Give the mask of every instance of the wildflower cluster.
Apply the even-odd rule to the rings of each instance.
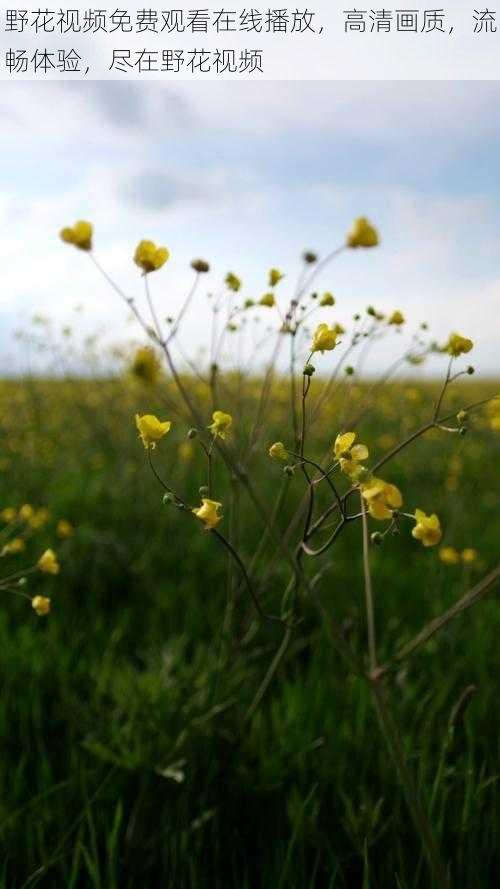
[[[30,596],[26,591],[31,575],[57,575],[60,571],[60,564],[56,552],[50,547],[44,549],[32,564],[17,570],[11,560],[32,549],[31,540],[38,532],[42,532],[51,521],[51,513],[44,507],[36,508],[27,502],[19,508],[8,506],[0,510],[0,521],[2,525],[0,532],[0,558],[9,567],[0,577],[0,589],[22,597],[30,601],[33,609],[39,616],[46,616],[51,610],[51,598],[43,593],[36,593]],[[70,521],[63,518],[56,523],[55,532],[60,540],[65,540],[72,536],[75,531]]]
[[[359,529],[359,553],[363,574],[367,656],[347,641],[333,609],[327,610],[332,642],[350,670],[367,681],[383,724],[386,704],[381,680],[427,637],[427,629],[383,663],[379,662],[371,548],[390,541],[412,549],[415,559],[439,559],[443,565],[473,566],[480,560],[472,545],[462,550],[441,542],[449,532],[435,488],[428,496],[413,488],[401,465],[408,448],[425,437],[455,436],[456,443],[467,432],[471,415],[488,400],[447,408],[450,389],[458,378],[475,373],[472,366],[463,367],[460,360],[474,349],[472,340],[454,330],[443,344],[430,340],[425,318],[414,329],[400,308],[367,305],[365,310],[350,315],[337,289],[316,289],[316,281],[337,255],[375,248],[381,242],[377,228],[365,216],[357,218],[339,246],[323,257],[307,249],[296,284],[278,263],[270,268],[257,290],[248,293],[242,276],[229,270],[205,296],[211,320],[203,356],[192,361],[179,344],[179,327],[194,306],[202,277],[211,271],[210,263],[199,258],[192,261],[193,281],[179,308],[163,317],[156,307],[151,272],[161,271],[169,258],[169,249],[143,239],[129,258],[142,270],[143,301],[127,296],[111,282],[149,341],[136,350],[128,371],[150,389],[132,387],[137,401],[130,411],[148,463],[173,519],[205,532],[206,547],[223,547],[229,560],[227,624],[247,593],[249,615],[283,627],[283,638],[249,710],[253,714],[269,686],[301,620],[303,602],[319,602],[319,613],[326,614],[321,602],[324,573],[335,571],[335,559],[327,556],[347,527]],[[432,405],[420,404],[420,392],[412,384],[404,389],[407,405],[420,414],[421,426],[400,417],[385,388],[391,373],[404,366],[416,368],[428,360],[441,360],[447,355],[446,373]],[[378,380],[358,384],[369,349],[387,342],[404,343],[401,358]],[[110,279],[95,257],[90,224],[79,223],[61,233],[62,239],[86,252],[109,283]],[[245,336],[251,340],[252,357],[265,354],[265,370],[258,379],[242,367]],[[223,373],[229,338],[237,338],[238,370]],[[376,411],[394,424],[377,437],[371,430],[369,418]],[[252,552],[239,525],[242,514],[255,528],[258,544]],[[58,560],[49,549],[39,559],[37,570],[56,574]],[[500,429],[499,404],[492,400],[485,409],[490,428]],[[407,772],[396,759],[404,745],[395,743],[393,724],[389,723],[390,750],[404,780]],[[272,423],[275,404],[289,419],[288,428]],[[269,493],[256,485],[257,467],[268,474]],[[279,372],[278,356],[286,351],[289,370],[285,382]],[[155,385],[168,386],[160,410]],[[243,407],[256,404],[255,416],[248,422]],[[183,480],[178,468],[181,462],[190,464]],[[178,362],[183,360],[190,372],[189,382]],[[477,597],[477,590],[464,601],[467,608]],[[288,577],[282,590],[278,588],[284,573]],[[458,611],[441,620],[443,627]],[[387,545],[376,558],[386,558]],[[259,325],[267,327],[259,338]],[[353,560],[357,551],[353,535]]]
[[[426,548],[436,546],[442,539],[441,521],[435,512],[426,513],[419,505],[410,513],[403,512],[403,494],[396,484],[379,473],[379,467],[404,449],[406,442],[393,449],[388,458],[369,466],[370,449],[357,439],[357,430],[338,432],[326,461],[308,454],[306,404],[316,367],[311,363],[313,356],[332,352],[340,347],[347,336],[344,353],[354,352],[365,339],[382,339],[392,328],[400,333],[407,321],[399,308],[386,313],[369,304],[364,321],[359,313],[354,315],[352,332],[347,334],[346,327],[338,321],[320,320],[311,332],[306,321],[318,310],[330,310],[338,304],[330,290],[319,294],[310,287],[319,270],[342,249],[364,249],[377,247],[380,240],[376,227],[364,216],[354,221],[343,246],[321,261],[312,250],[303,254],[304,269],[287,308],[278,304],[277,290],[287,276],[277,267],[272,267],[267,274],[267,290],[257,299],[247,297],[235,305],[243,289],[243,280],[232,270],[224,277],[224,289],[213,303],[214,324],[221,309],[221,300],[228,300],[226,323],[220,337],[213,331],[208,386],[214,398],[220,348],[226,331],[234,332],[244,323],[243,314],[260,307],[278,310],[279,335],[291,335],[290,342],[293,441],[276,441],[268,447],[269,457],[284,465],[285,476],[291,477],[300,468],[310,492],[311,509],[300,546],[306,556],[315,553],[309,542],[331,514],[337,511],[339,523],[332,537],[332,542],[345,524],[365,515],[378,522],[388,522],[391,530],[398,531],[404,518],[413,520],[412,536]],[[182,451],[196,443],[207,462],[207,484],[201,488],[201,506],[191,506],[167,484],[166,500],[199,519],[209,531],[215,529],[222,520],[222,501],[212,499],[214,458],[221,458],[233,474],[239,472],[228,448],[232,446],[233,418],[229,412],[216,408],[209,423],[180,386],[180,393],[193,422]],[[166,318],[172,330],[166,335],[154,306],[148,284],[146,293],[151,319],[144,319],[133,300],[123,297],[154,344],[142,346],[136,351],[130,370],[136,378],[151,385],[160,379],[160,362],[155,346],[160,348],[175,379],[179,380],[169,346],[177,333],[180,321],[189,307],[200,276],[210,270],[209,264],[201,258],[190,263],[197,277],[177,318]],[[471,351],[473,344],[470,339],[453,331],[444,346],[438,348],[423,337],[429,325],[422,323],[404,358],[416,366],[435,350],[448,353],[451,363],[431,421],[424,430],[439,429],[464,432],[466,411],[457,414],[457,427],[447,426],[440,415],[446,389],[463,370],[452,376],[452,362]],[[171,429],[172,423],[151,413],[137,414],[135,420],[137,431],[150,460],[152,452]],[[133,259],[147,277],[151,272],[160,270],[169,258],[169,250],[150,240],[141,240],[135,250]],[[93,250],[91,223],[79,222],[61,231],[61,239],[86,251]],[[302,401],[297,405],[295,382],[298,342],[305,342],[309,335],[308,355],[302,370]],[[333,497],[333,504],[314,520],[314,496],[319,484],[327,486]],[[335,371],[319,398],[317,408],[321,408],[332,390],[336,375]],[[361,512],[351,514],[348,504],[357,491]],[[453,560],[450,548],[444,548],[441,558],[451,564]],[[352,377],[356,369],[346,364],[344,369],[347,377]],[[347,481],[347,490],[342,492],[342,477]]]

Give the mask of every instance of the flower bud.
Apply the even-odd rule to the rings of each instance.
[[[198,434],[198,430],[197,429],[193,427],[194,428],[190,428],[187,434],[187,439],[192,439],[196,438]]]
[[[317,255],[312,251],[305,251],[303,255],[303,259],[306,264],[313,264],[318,261],[317,260]]]
[[[345,369],[345,374],[348,376],[352,376],[354,373],[354,368],[351,366],[347,366]]]
[[[381,533],[377,531],[371,534],[371,540],[372,544],[377,546],[381,546],[383,542],[383,538]]]
[[[468,375],[472,375],[475,373],[475,369],[474,367],[469,365],[467,368],[467,371],[466,371]]]
[[[311,377],[315,372],[315,367],[310,364],[305,365],[305,366],[303,370],[303,375]]]
[[[459,435],[463,437],[464,436],[466,435],[468,430],[466,426],[461,426],[459,429]]]
[[[209,272],[210,266],[205,260],[201,259],[196,259],[191,262],[191,267],[198,273],[205,273]]]
[[[168,492],[163,495],[162,501],[164,505],[169,505],[175,503],[175,497],[173,493],[172,492]]]
[[[209,490],[207,486],[203,485],[204,486],[200,486],[199,491],[200,496],[202,497],[206,496],[205,497],[209,495]]]
[[[290,465],[286,465],[288,466],[285,466],[283,471],[285,475],[289,477],[293,476],[294,472],[294,467]]]
[[[467,413],[466,411],[462,409],[457,414],[457,421],[461,424],[465,421],[467,417]]]

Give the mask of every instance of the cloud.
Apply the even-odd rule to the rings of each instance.
[[[165,209],[181,202],[195,200],[201,200],[207,195],[198,184],[173,174],[163,173],[156,170],[146,169],[127,178],[120,189],[120,192],[126,200],[132,204],[156,211]]]

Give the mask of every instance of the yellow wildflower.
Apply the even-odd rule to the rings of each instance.
[[[0,513],[0,518],[3,522],[7,523],[11,523],[16,519],[17,515],[16,510],[12,507],[8,507],[3,509]]]
[[[416,539],[421,541],[424,547],[428,547],[433,546],[439,543],[442,537],[442,532],[439,519],[435,513],[428,516],[421,509],[416,509],[414,517],[416,524],[412,531],[412,536]]]
[[[59,573],[60,567],[57,557],[53,550],[49,548],[42,554],[37,563],[38,569],[44,573],[52,574],[55,575]]]
[[[19,537],[15,537],[5,544],[2,549],[0,553],[1,556],[14,555],[24,551],[26,547],[25,541]]]
[[[259,302],[260,305],[268,307],[273,307],[275,304],[275,299],[274,294],[270,292],[263,295]]]
[[[192,510],[193,513],[204,523],[207,530],[214,528],[221,521],[223,517],[220,511],[222,508],[222,503],[206,498],[202,498],[202,505],[199,507]]]
[[[488,414],[489,424],[490,428],[494,431],[500,431],[500,398],[497,397],[489,403],[487,410]]]
[[[461,553],[461,559],[464,564],[471,564],[476,561],[478,557],[478,553],[476,549],[472,548],[465,548]]]
[[[134,255],[134,260],[135,264],[142,268],[146,274],[161,268],[169,258],[170,254],[166,247],[157,247],[155,243],[149,240],[141,240],[136,249]]]
[[[405,324],[405,318],[403,314],[398,310],[396,310],[389,316],[387,324],[392,325],[399,326]]]
[[[156,442],[160,440],[163,436],[169,432],[171,425],[171,421],[161,421],[154,415],[143,415],[135,414],[135,422],[145,449],[149,448],[154,449],[156,446]]]
[[[337,344],[338,333],[334,328],[330,327],[325,323],[321,323],[317,327],[314,333],[311,348],[311,352],[321,351],[321,352],[333,350]]]
[[[31,601],[32,607],[39,616],[43,616],[47,615],[50,611],[51,606],[51,602],[50,598],[40,595],[36,595]]]
[[[403,503],[403,499],[400,491],[396,486],[381,479],[373,476],[369,481],[360,486],[363,498],[366,501],[370,515],[377,520],[387,520],[392,518],[394,509],[399,509]]]
[[[284,442],[275,442],[269,449],[268,453],[270,457],[277,460],[281,460],[284,462],[288,462],[288,453],[283,443]]]
[[[65,519],[60,519],[57,525],[56,530],[57,535],[62,539],[66,539],[73,535],[74,531],[73,525],[69,521]]]
[[[72,227],[66,227],[61,230],[60,235],[61,239],[65,242],[73,245],[78,248],[86,251],[90,251],[92,247],[92,239],[93,229],[91,223],[81,220],[75,223]]]
[[[274,287],[284,278],[284,274],[276,268],[271,268],[269,272],[268,280],[269,282],[269,286]]]
[[[454,547],[450,546],[446,546],[439,549],[439,557],[442,562],[447,565],[454,565],[459,563],[461,558],[459,553]]]
[[[189,462],[193,457],[194,451],[192,443],[189,441],[184,441],[179,445],[178,449],[178,453],[179,459],[183,462]]]
[[[457,333],[451,333],[447,343],[445,349],[451,356],[456,357],[471,351],[473,347],[473,341],[460,335]]]
[[[130,369],[133,375],[144,383],[151,385],[156,383],[160,374],[160,363],[153,349],[147,346],[137,349]]]
[[[33,518],[35,511],[33,507],[29,504],[24,504],[20,509],[18,515],[21,520],[28,522]]]
[[[225,282],[227,287],[234,292],[238,292],[241,288],[242,284],[241,279],[231,272],[226,275]]]
[[[333,306],[335,303],[335,298],[332,293],[328,292],[325,292],[322,297],[319,303],[320,306]]]
[[[362,247],[367,248],[377,246],[379,242],[379,236],[375,227],[364,217],[361,217],[356,219],[351,230],[347,236],[347,247],[354,248]]]
[[[339,460],[341,469],[344,472],[350,477],[354,479],[359,472],[363,467],[359,465],[362,461],[368,458],[369,454],[368,448],[363,444],[353,445],[356,438],[356,433],[352,432],[348,432],[337,435],[334,445],[334,451],[335,457]]]
[[[213,423],[207,427],[211,431],[214,436],[218,436],[224,440],[233,423],[233,419],[231,415],[219,410],[215,410],[212,415]]]
[[[41,528],[49,521],[50,517],[50,513],[48,509],[44,508],[41,508],[36,510],[32,516],[28,521],[29,524],[32,529],[37,530]]]

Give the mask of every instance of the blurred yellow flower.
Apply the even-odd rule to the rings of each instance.
[[[169,258],[169,250],[165,247],[157,247],[155,243],[149,240],[141,240],[136,249],[134,255],[134,260],[135,264],[142,268],[146,274],[161,268]]]
[[[219,410],[215,410],[212,415],[213,423],[207,427],[211,431],[214,436],[218,436],[223,439],[225,439],[233,423],[233,419],[231,415]]]
[[[132,374],[137,378],[143,382],[152,385],[156,383],[160,374],[161,366],[156,354],[151,347],[146,346],[138,348],[136,352],[130,368]]]
[[[40,595],[36,595],[31,601],[32,607],[39,616],[43,616],[47,615],[50,611],[51,606],[51,602],[50,598]]]
[[[81,220],[75,223],[72,227],[66,227],[61,230],[60,235],[61,239],[65,242],[73,245],[78,248],[86,251],[90,251],[92,247],[92,239],[93,229],[91,223]]]
[[[323,307],[324,306],[333,306],[335,303],[335,298],[331,292],[325,292],[321,298],[319,305]]]
[[[17,511],[12,507],[8,507],[3,509],[0,513],[0,518],[3,522],[7,523],[11,523],[16,519],[17,515]]]
[[[20,509],[18,515],[21,520],[28,522],[33,518],[35,511],[33,507],[29,504],[24,504]]]
[[[465,564],[471,564],[478,560],[478,553],[476,549],[472,548],[466,548],[462,550],[461,555],[462,562]]]
[[[363,498],[366,501],[370,515],[377,520],[387,520],[392,518],[394,509],[399,509],[403,503],[403,499],[400,491],[396,486],[381,479],[373,476],[369,481],[360,486]]]
[[[28,522],[28,523],[32,529],[37,530],[41,528],[49,521],[50,517],[50,513],[48,509],[44,508],[36,509]]]
[[[74,532],[73,526],[68,520],[64,519],[60,519],[57,525],[56,530],[57,535],[62,539],[66,539],[72,536]]]
[[[44,573],[52,574],[55,575],[59,573],[60,567],[56,554],[53,550],[49,548],[42,554],[37,563],[38,569]]]
[[[362,247],[367,248],[377,246],[379,242],[379,236],[375,227],[364,217],[360,217],[355,220],[352,228],[347,237],[347,247],[354,248]]]
[[[193,513],[204,523],[207,530],[214,528],[221,521],[223,517],[220,511],[222,508],[222,503],[206,498],[202,498],[202,505],[199,507],[192,510]]]
[[[473,347],[473,341],[460,335],[457,333],[451,333],[447,343],[445,349],[451,356],[456,357],[471,351]]]
[[[311,348],[311,352],[321,351],[321,352],[333,350],[337,344],[337,339],[338,333],[334,328],[325,323],[321,323],[317,327],[314,333]]]
[[[234,273],[230,272],[226,275],[225,282],[227,287],[234,292],[238,292],[241,289],[242,283],[239,277],[237,277]]]
[[[271,268],[269,272],[268,280],[269,282],[269,286],[274,287],[284,278],[284,274],[276,268]]]
[[[192,459],[194,450],[191,441],[184,441],[179,445],[178,452],[179,459],[183,462],[188,462]]]
[[[489,424],[490,428],[494,431],[500,431],[500,398],[496,398],[489,403],[487,408]]]
[[[284,442],[275,442],[269,449],[268,453],[270,457],[274,459],[279,460],[286,462],[288,461],[288,453],[283,443]]]
[[[398,310],[396,310],[389,316],[387,324],[392,325],[399,326],[405,324],[405,318],[403,314]]]
[[[461,559],[460,553],[452,546],[446,546],[439,549],[439,557],[442,562],[447,565],[454,565],[459,563]]]
[[[273,307],[275,304],[275,299],[274,294],[270,292],[263,295],[259,302],[260,305],[268,307]]]
[[[424,547],[428,547],[433,546],[439,543],[442,537],[442,532],[439,519],[435,513],[428,516],[421,509],[416,509],[414,517],[416,524],[412,531],[412,536],[416,539],[422,542]]]
[[[156,446],[156,442],[160,440],[163,436],[169,432],[171,425],[171,421],[161,421],[154,415],[143,415],[135,414],[135,422],[145,449],[149,448],[154,449]]]
[[[19,537],[15,537],[5,544],[2,549],[0,554],[1,556],[18,554],[26,549],[26,545],[24,540]]]

